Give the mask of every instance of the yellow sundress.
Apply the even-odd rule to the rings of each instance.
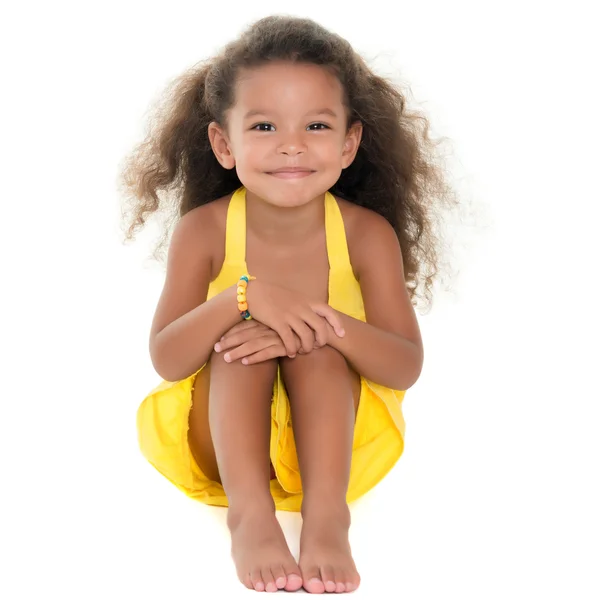
[[[205,365],[183,380],[173,382],[163,381],[145,397],[137,411],[137,428],[139,445],[143,455],[159,472],[190,497],[210,505],[227,506],[227,499],[222,485],[205,477],[192,456],[188,443],[189,415],[195,378]],[[405,423],[401,406],[406,391],[393,390],[361,377],[360,401],[356,418],[347,502],[352,502],[374,487],[391,469],[400,457],[404,448]],[[302,487],[292,427],[289,401],[278,370],[272,396],[270,454],[276,477],[269,484],[277,510],[300,511],[302,499]],[[335,309],[362,321],[366,321],[361,290],[351,267],[343,220],[336,198],[328,191],[325,196],[325,222],[329,271],[329,304]],[[243,186],[233,193],[227,212],[225,259],[219,275],[209,286],[207,300],[236,283],[241,274],[248,272],[245,261],[246,237],[246,190]]]

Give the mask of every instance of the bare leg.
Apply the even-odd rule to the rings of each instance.
[[[232,538],[232,554],[240,580],[249,588],[259,591],[298,590],[302,584],[299,568],[290,552],[275,514],[275,508],[269,489],[270,471],[269,466],[270,406],[277,362],[272,361],[246,366],[237,361],[231,364],[225,362],[222,354],[212,353],[210,361],[210,371],[195,383],[193,406],[190,416],[190,448],[199,465],[206,475],[222,483],[228,499],[228,523]]]
[[[331,347],[326,346],[304,355],[282,361],[282,373],[290,401],[304,497],[302,506],[303,526],[300,544],[300,565],[305,589],[311,593],[352,591],[358,587],[360,579],[351,554],[348,538],[350,514],[346,501],[350,469],[356,410],[360,393],[360,379],[348,366],[343,356]]]

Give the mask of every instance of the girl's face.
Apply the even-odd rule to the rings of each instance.
[[[347,131],[347,114],[343,102],[343,88],[336,77],[318,65],[283,62],[275,62],[249,70],[244,70],[238,77],[234,105],[227,113],[227,126],[225,130],[215,123],[209,125],[209,136],[213,150],[222,166],[229,169],[235,167],[240,180],[247,189],[269,203],[278,206],[301,206],[320,196],[337,182],[343,169],[352,163],[360,143],[363,128],[358,122]]]

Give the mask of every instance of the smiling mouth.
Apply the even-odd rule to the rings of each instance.
[[[303,178],[308,176],[314,173],[314,171],[302,169],[289,169],[287,170],[282,170],[270,172],[267,172],[267,174],[280,178],[285,179],[292,179]]]

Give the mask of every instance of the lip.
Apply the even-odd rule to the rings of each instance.
[[[299,167],[285,167],[273,171],[267,172],[267,174],[280,178],[288,179],[301,178],[305,177],[315,172],[307,168]]]

